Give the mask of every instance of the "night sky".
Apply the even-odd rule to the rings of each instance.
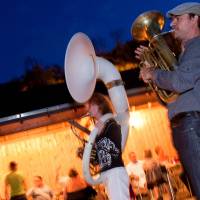
[[[3,83],[20,76],[25,72],[25,61],[28,56],[35,59],[40,63],[45,66],[56,64],[63,66],[66,47],[72,35],[78,32],[84,32],[91,38],[97,51],[108,51],[115,47],[116,41],[125,42],[131,40],[130,29],[132,23],[137,16],[145,11],[154,10],[158,10],[164,13],[176,5],[187,1],[181,0],[103,0],[99,1],[95,0],[12,0],[8,1],[1,1],[0,11],[1,15],[0,20],[1,29],[0,34],[0,83]]]

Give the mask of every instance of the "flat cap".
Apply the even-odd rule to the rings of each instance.
[[[166,15],[168,16],[166,17],[172,17],[173,15],[177,16],[175,15],[191,14],[194,14],[200,16],[200,3],[196,2],[186,2],[188,3],[183,3],[168,11]]]

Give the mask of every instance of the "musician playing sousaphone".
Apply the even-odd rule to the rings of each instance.
[[[151,64],[147,61],[143,61],[143,66],[140,71],[140,76],[146,83],[150,82],[160,88],[177,93],[177,97],[171,102],[167,102],[168,113],[173,133],[173,138],[174,144],[179,154],[182,163],[191,181],[191,185],[197,198],[200,199],[200,170],[199,166],[200,154],[200,3],[196,2],[190,2],[181,4],[167,12],[167,16],[172,20],[171,25],[176,39],[180,40],[182,49],[182,51],[177,63],[174,65],[174,69],[170,71],[167,71],[163,69],[159,69]],[[142,59],[145,48],[141,45],[135,52],[137,59]]]
[[[121,155],[127,140],[129,129],[129,105],[127,95],[120,74],[114,65],[106,59],[96,56],[94,48],[91,41],[88,36],[83,33],[76,33],[71,39],[68,45],[65,57],[65,77],[68,89],[74,100],[85,105],[87,109],[96,122],[84,147],[83,158],[83,174],[87,182],[92,185],[97,185],[102,183],[106,186],[109,197],[112,200],[129,200],[129,179],[124,166]],[[91,171],[91,157],[93,148],[96,147],[100,169],[100,173],[95,176]],[[93,95],[96,83],[96,79],[102,81],[105,85],[107,89],[110,101],[108,101],[103,95],[97,94]],[[110,102],[113,106],[113,110],[111,109]]]
[[[103,182],[108,194],[109,200],[130,200],[129,193],[129,178],[125,168],[124,169],[124,164],[122,158],[122,152],[121,143],[122,139],[121,130],[120,126],[114,118],[112,108],[110,103],[108,99],[103,95],[99,93],[94,93],[90,100],[86,103],[86,107],[90,114],[96,121],[96,125],[99,129],[98,135],[95,141],[95,148],[97,153],[97,157],[100,169]],[[101,119],[103,115],[105,119],[105,123],[101,123]]]

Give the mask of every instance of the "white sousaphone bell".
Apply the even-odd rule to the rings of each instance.
[[[123,85],[122,80],[120,74],[113,64],[105,59],[95,55],[95,51],[91,41],[88,36],[83,33],[76,33],[71,39],[69,43],[66,51],[65,60],[65,77],[68,89],[70,93],[74,100],[80,103],[84,103],[88,101],[92,95],[94,91],[97,79],[100,79],[104,83],[108,90],[108,93],[116,113],[115,118],[121,126],[122,138],[122,150],[124,149],[126,142],[129,130],[129,105],[125,89]],[[89,140],[86,145],[84,150],[83,157],[83,173],[85,178],[88,183],[93,184],[98,184],[102,182],[101,175],[100,173],[98,177],[92,177],[90,173],[90,167],[89,169],[91,151],[96,137],[99,132],[98,128],[94,126],[94,128],[90,134]],[[104,114],[100,120],[104,123],[108,119]]]

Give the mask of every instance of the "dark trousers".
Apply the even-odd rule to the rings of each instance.
[[[194,196],[194,192],[193,189],[189,183],[192,181],[189,181],[189,178],[185,171],[185,169],[179,176],[182,181],[185,185],[189,192],[191,189],[191,192]]]
[[[12,196],[10,200],[27,200],[26,195],[25,194],[21,194],[23,195]]]
[[[197,112],[193,111],[195,112],[181,113],[174,117],[171,121],[171,125],[173,133],[173,137],[174,145],[177,150],[178,151],[181,162],[188,175],[191,182],[191,186],[198,200],[199,198],[200,200],[200,112]]]

